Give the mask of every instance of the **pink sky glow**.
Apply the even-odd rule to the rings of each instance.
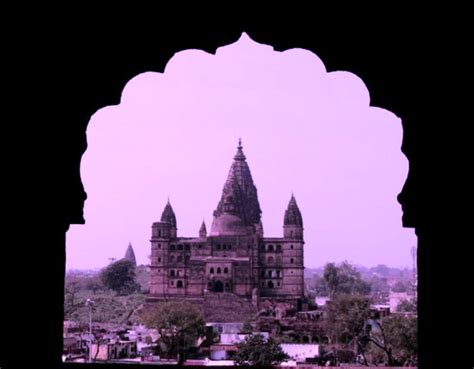
[[[72,225],[67,234],[67,269],[90,269],[106,266],[110,257],[123,258],[128,242],[132,243],[139,264],[148,264],[150,251],[151,224],[159,219],[168,197],[176,213],[179,236],[197,237],[201,222],[205,220],[208,230],[240,137],[258,191],[265,237],[281,237],[284,212],[293,192],[302,213],[305,229],[305,267],[316,267],[332,261],[347,260],[368,266],[383,263],[392,266],[411,266],[410,248],[417,243],[413,230],[401,228],[401,208],[396,199],[407,177],[408,161],[400,150],[402,139],[401,119],[389,111],[370,106],[370,94],[360,77],[345,71],[327,73],[323,62],[313,53],[303,49],[292,49],[277,53],[271,46],[255,43],[244,33],[237,42],[218,49],[215,55],[199,50],[187,50],[174,54],[163,73],[151,72],[141,74],[129,81],[123,90],[120,105],[103,107],[91,117],[87,131],[88,147],[81,162],[81,176],[88,196],[84,210],[86,225]]]

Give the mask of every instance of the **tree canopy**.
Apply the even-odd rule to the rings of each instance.
[[[157,329],[160,334],[161,339],[165,346],[165,353],[169,356],[173,357],[178,356],[178,364],[184,363],[189,349],[195,345],[199,337],[205,336],[205,322],[199,309],[194,305],[185,301],[171,301],[158,304],[144,311],[143,315],[143,319],[147,327]]]
[[[238,344],[238,350],[233,358],[236,364],[240,366],[251,366],[267,368],[277,365],[286,360],[289,359],[288,355],[283,351],[277,341],[272,338],[265,340],[264,336],[258,334],[258,335],[248,335],[243,343]]]
[[[128,294],[136,291],[139,287],[135,280],[135,267],[131,261],[125,259],[121,259],[111,264],[104,269],[102,271],[100,276],[101,280],[106,287],[120,294]]]
[[[402,315],[390,315],[382,319],[382,322],[378,324],[378,328],[371,333],[368,339],[371,344],[370,351],[373,357],[372,363],[376,364],[382,363],[393,366],[417,365],[417,318],[413,317],[406,317]]]
[[[367,322],[370,316],[370,301],[367,297],[359,295],[341,294],[337,294],[327,305],[327,315],[325,321],[326,328],[333,342],[346,344],[362,338],[366,333]]]
[[[366,295],[370,293],[371,289],[370,284],[362,279],[360,273],[356,270],[354,266],[347,262],[344,262],[338,265],[333,263],[329,263],[325,265],[323,276],[330,296],[337,294],[359,294]]]

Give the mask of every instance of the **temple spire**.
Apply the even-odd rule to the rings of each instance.
[[[302,227],[303,227],[303,223],[302,216],[293,193],[292,193],[287,209],[285,212],[284,219],[284,225],[296,225]]]
[[[133,263],[134,266],[136,266],[136,259],[133,248],[131,244],[131,242],[130,241],[126,251],[125,256],[124,258],[129,261]]]
[[[162,213],[161,218],[161,222],[166,222],[170,224],[171,224],[172,227],[176,228],[177,224],[176,221],[176,217],[172,207],[169,201],[169,197],[168,200],[168,201]]]
[[[246,226],[257,226],[261,218],[261,210],[258,199],[256,186],[253,182],[252,176],[243,151],[242,140],[239,138],[237,150],[226,180],[218,206],[213,215],[217,217],[223,214],[231,214],[240,218]]]
[[[206,238],[207,236],[207,231],[204,219],[203,221],[199,231],[199,237],[202,238]]]

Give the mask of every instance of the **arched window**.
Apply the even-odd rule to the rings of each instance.
[[[292,249],[295,247],[292,245],[289,247]]]
[[[267,258],[267,262],[270,263],[274,263],[274,258],[271,256]]]
[[[219,244],[217,244],[217,250],[221,250],[221,245]]]
[[[228,269],[226,266],[224,269],[224,273],[227,274],[228,273]]]
[[[268,281],[267,285],[269,289],[270,288],[273,288],[274,286],[273,282],[272,281]]]
[[[177,283],[176,287],[179,288],[183,288],[183,281],[182,280],[178,280]]]
[[[158,258],[158,262],[161,262],[161,258]]]
[[[174,281],[172,279],[171,284],[171,286],[174,286]]]
[[[263,269],[261,272],[261,277],[265,277],[265,272]]]
[[[161,231],[159,229],[158,233],[158,237],[161,237]]]
[[[277,273],[277,277],[280,278],[281,276],[281,271],[278,270],[276,273]]]
[[[180,273],[179,269],[176,274],[178,277],[179,277],[181,273]]]
[[[172,264],[174,261],[174,256],[169,256],[169,260]]]
[[[185,245],[185,250],[188,251],[190,250],[190,245],[188,244]]]
[[[268,245],[268,251],[273,252],[274,250],[274,246],[272,245]]]
[[[175,249],[175,245],[173,244],[170,245],[170,250],[174,251]]]
[[[221,269],[219,266],[217,269],[217,273],[220,274],[221,273]]]
[[[183,245],[182,244],[178,244],[177,246],[177,250],[183,250]]]
[[[294,263],[294,259],[292,257],[290,260],[290,263]]]
[[[214,269],[212,266],[210,269],[210,273],[213,274],[214,273]]]
[[[229,251],[230,250],[232,249],[232,245],[230,243],[228,246]]]
[[[277,256],[276,258],[276,262],[279,263],[283,262],[282,261],[282,260],[281,256]]]
[[[177,258],[177,262],[183,262],[183,256],[179,255]]]
[[[265,245],[262,245],[261,248],[262,251],[265,251]]]
[[[184,257],[186,258],[185,259],[186,263],[189,263],[190,259],[190,256],[188,255]]]
[[[280,286],[280,282],[277,282],[277,286]]]
[[[175,271],[173,270],[170,271],[170,276],[173,277],[175,276]]]
[[[279,244],[277,245],[276,246],[276,251],[279,252],[281,251],[281,245]]]
[[[161,248],[161,244],[159,242],[158,247],[160,250]]]

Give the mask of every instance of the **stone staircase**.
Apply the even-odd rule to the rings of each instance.
[[[251,300],[231,293],[221,292],[223,293],[213,293],[209,292],[205,296],[203,305],[205,318],[206,322],[244,322],[254,317],[258,310],[252,305]]]

